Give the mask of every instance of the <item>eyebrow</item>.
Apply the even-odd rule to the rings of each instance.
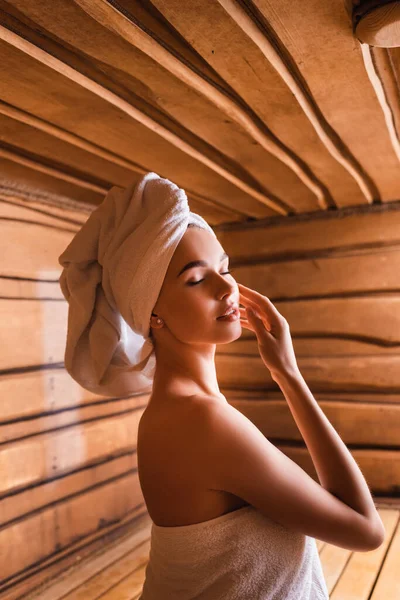
[[[191,262],[190,262],[184,266],[178,274],[177,277],[178,277],[185,271],[191,268],[200,266],[205,267],[209,264],[206,261],[202,260],[196,260]],[[228,254],[225,252],[221,255],[220,260],[221,263],[224,259],[229,258]]]

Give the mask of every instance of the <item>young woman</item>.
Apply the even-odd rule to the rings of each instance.
[[[176,248],[151,318],[151,328],[156,357],[156,369],[151,397],[139,424],[137,452],[140,484],[152,522],[150,555],[141,600],[215,599],[244,600],[324,600],[329,598],[314,538],[351,550],[363,552],[376,548],[383,542],[384,530],[366,482],[351,454],[313,397],[299,371],[287,322],[267,297],[237,282],[229,269],[229,260],[217,239],[204,229],[189,226]],[[256,334],[261,358],[282,390],[314,462],[321,485],[272,444],[251,421],[230,405],[219,389],[215,365],[216,344],[229,344],[240,337],[243,326]],[[229,318],[219,318],[233,307],[236,313]]]

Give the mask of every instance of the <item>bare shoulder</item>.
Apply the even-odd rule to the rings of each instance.
[[[160,443],[162,436],[162,432],[166,432],[168,443],[179,442],[187,438],[195,439],[190,436],[195,436],[198,444],[205,438],[202,436],[208,418],[210,418],[212,411],[212,406],[218,402],[217,398],[210,396],[183,396],[175,394],[160,398],[154,394],[154,402],[150,402],[143,413],[139,425],[139,435],[148,437],[151,432],[157,432],[157,438]]]
[[[203,428],[201,433],[206,433],[208,438],[213,432],[213,427],[217,428],[223,425],[223,419],[228,418],[228,414],[233,411],[237,413],[239,418],[241,417],[245,419],[243,415],[231,406],[228,402],[210,395],[211,396],[197,396],[192,396],[188,405],[188,410],[187,414],[191,417],[192,425],[196,425],[198,429]]]
[[[180,415],[179,419],[180,423],[180,427],[184,426],[185,431],[184,435],[192,439],[192,445],[195,445],[204,452],[203,459],[212,458],[217,450],[216,444],[221,428],[224,428],[224,421],[229,418],[229,414],[235,413],[236,418],[246,419],[242,414],[231,406],[228,402],[214,396],[194,395],[182,402],[182,410],[177,410]]]
[[[229,404],[209,402],[196,407],[198,415],[198,429],[207,440],[210,489],[227,492],[239,497],[256,508],[267,517],[290,529],[338,546],[355,551],[368,551],[376,548],[383,542],[375,527],[362,515],[358,513],[324,488],[296,463],[271,443],[255,425],[246,416]]]
[[[225,431],[228,424],[233,428],[237,427],[241,434],[253,435],[257,437],[262,436],[263,439],[266,439],[258,428],[242,413],[229,403],[220,400],[210,396],[206,400],[194,398],[195,402],[193,404],[194,412],[201,420],[201,424],[206,427],[208,435],[216,434],[215,439],[216,443],[220,439],[221,429]]]

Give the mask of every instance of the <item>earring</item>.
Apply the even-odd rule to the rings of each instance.
[[[157,320],[157,323],[161,323],[161,319],[159,317]]]

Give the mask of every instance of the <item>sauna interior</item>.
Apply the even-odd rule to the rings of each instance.
[[[58,257],[111,187],[124,186],[151,170],[185,189],[190,208],[208,221],[229,256],[236,280],[268,297],[288,321],[299,368],[316,400],[347,446],[366,478],[386,531],[385,542],[376,550],[360,554],[316,540],[331,600],[395,600],[400,598],[400,117],[400,2],[357,1],[177,0],[0,0],[0,175],[1,247],[0,506],[0,600],[133,600],[139,598],[149,554],[151,523],[138,479],[136,444],[138,424],[151,393],[113,398],[90,393],[78,385],[63,367],[68,307],[60,289]],[[220,389],[230,404],[247,416],[275,446],[318,481],[314,464],[282,392],[260,358],[255,333],[243,328],[240,339],[216,349],[216,367]]]

